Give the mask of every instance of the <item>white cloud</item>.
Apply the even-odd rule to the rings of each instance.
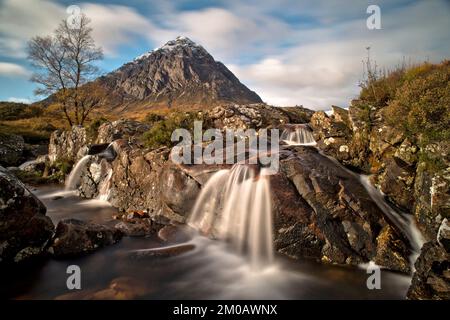
[[[362,60],[366,55],[365,47],[370,46],[372,56],[379,66],[391,68],[402,61],[403,57],[418,62],[428,59],[434,62],[447,58],[450,51],[450,36],[447,31],[450,27],[448,16],[450,7],[441,1],[430,1],[407,6],[382,15],[383,30],[369,31],[365,26],[365,14],[359,18],[334,24],[332,28],[328,26],[294,31],[290,34],[297,40],[295,45],[280,51],[277,55],[270,55],[248,65],[230,65],[230,69],[236,74],[238,78],[258,93],[266,102],[278,105],[287,105],[302,104],[313,109],[328,109],[331,104],[346,106],[359,92],[358,83],[362,76]]]
[[[30,75],[29,71],[22,66],[17,64],[4,62],[0,62],[0,76],[6,76],[23,77],[27,77]]]
[[[150,40],[151,35],[158,34],[160,31],[151,21],[140,14],[134,9],[129,7],[118,5],[101,5],[89,3],[84,3],[80,5],[82,10],[92,21],[93,36],[96,41],[104,50],[106,55],[115,55],[118,48],[125,44],[130,44],[137,40],[137,36],[141,36]]]
[[[2,34],[2,39],[0,39],[0,55],[19,57],[26,57],[25,49],[27,40],[36,35],[41,35],[50,33],[56,26],[59,21],[65,16],[65,8],[54,2],[46,0],[39,1],[31,0],[4,0],[0,5],[0,34]]]
[[[12,102],[28,104],[30,104],[33,102],[30,99],[26,98],[19,98],[15,97],[11,97],[7,99],[7,101]]]
[[[23,58],[26,56],[26,42],[34,36],[51,34],[62,20],[67,18],[66,7],[54,1],[48,0],[37,1],[33,0],[5,0],[0,5],[0,55]],[[90,3],[80,3],[81,10],[92,20],[93,36],[99,46],[103,46],[106,55],[115,55],[118,47],[125,44],[130,44],[138,35],[150,39],[149,35],[159,32],[147,18],[141,15],[134,9],[126,6],[116,5],[101,5]]]

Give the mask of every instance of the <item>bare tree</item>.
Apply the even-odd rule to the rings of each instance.
[[[91,111],[101,105],[100,90],[95,85],[86,85],[98,75],[99,71],[94,62],[103,59],[102,49],[96,46],[91,34],[90,20],[82,13],[79,23],[76,27],[63,20],[55,31],[53,35],[42,37],[37,36],[31,39],[28,44],[28,57],[36,70],[31,80],[41,85],[34,92],[39,95],[52,95],[60,106],[63,113],[70,126],[74,124],[82,125]],[[95,89],[93,97],[89,98],[89,89]]]

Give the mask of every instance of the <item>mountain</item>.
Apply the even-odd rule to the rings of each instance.
[[[235,75],[223,64],[215,60],[204,48],[185,37],[177,37],[176,39],[168,42],[163,46],[144,54],[125,64],[118,69],[98,79],[110,97],[112,108],[120,112],[132,113],[155,108],[173,107],[196,108],[210,108],[218,104],[231,103],[243,104],[263,102],[260,97],[241,83]]]

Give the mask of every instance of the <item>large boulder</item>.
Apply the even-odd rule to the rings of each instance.
[[[24,154],[25,146],[24,140],[21,136],[13,134],[0,134],[0,165],[7,167],[10,166],[17,166],[24,162],[25,160]]]
[[[90,223],[75,219],[65,219],[58,223],[54,237],[49,250],[55,257],[67,257],[80,255],[92,252],[104,247],[117,243],[121,239],[123,235],[121,231],[113,227],[109,227],[102,225]]]
[[[42,202],[35,197],[18,179],[1,166],[0,169],[0,263],[9,262],[13,261],[17,262],[29,257],[43,253],[46,245],[53,233],[54,226],[50,218],[45,215],[46,209]]]
[[[281,173],[287,178],[288,182],[276,183],[275,197],[281,197],[274,203],[279,203],[274,225],[279,229],[274,233],[280,247],[284,251],[288,250],[289,255],[300,257],[304,255],[313,256],[327,262],[343,264],[358,264],[372,260],[391,269],[406,272],[410,271],[408,258],[410,251],[406,235],[393,224],[389,220],[372,199],[355,174],[351,173],[328,158],[321,155],[316,149],[307,147],[294,147],[291,155],[280,161]],[[289,209],[294,203],[298,210]],[[287,220],[280,228],[279,221]],[[280,209],[280,204],[284,202],[288,202]],[[395,261],[390,257],[396,257]],[[283,191],[278,190],[279,186]]]

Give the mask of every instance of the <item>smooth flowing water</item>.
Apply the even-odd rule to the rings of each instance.
[[[323,153],[320,150],[319,153],[332,161],[337,165],[350,174],[358,178],[362,185],[364,187],[371,198],[388,219],[398,227],[408,239],[410,244],[412,253],[409,258],[411,269],[415,270],[414,264],[420,253],[420,249],[424,243],[424,240],[417,226],[414,216],[410,214],[400,212],[387,202],[383,193],[370,183],[370,176],[355,173],[344,166],[334,158]]]
[[[93,157],[92,155],[86,155],[79,160],[71,171],[66,181],[65,188],[67,190],[75,190],[80,182],[83,172],[86,168],[87,164]]]
[[[100,183],[98,190],[98,194],[97,198],[100,200],[104,201],[108,201],[110,197],[111,186],[110,186],[113,173],[112,167],[111,169],[109,169],[106,177]]]
[[[202,190],[196,202],[189,221],[189,225],[207,235],[230,241],[237,252],[246,254],[250,259],[252,268],[261,268],[270,265],[273,261],[271,196],[268,178],[264,168],[258,173],[254,166],[236,164],[229,170],[221,170],[213,175]]]
[[[297,145],[312,146],[316,145],[316,142],[311,131],[308,126],[309,125],[303,124],[294,124],[286,127],[283,131],[281,135],[280,140],[284,141],[287,145]]]
[[[351,267],[341,267],[324,265],[306,260],[302,261],[294,261],[276,254],[271,265],[258,271],[253,268],[246,257],[236,253],[235,248],[223,241],[214,240],[201,236],[195,236],[187,243],[195,248],[183,254],[162,258],[144,255],[136,256],[135,252],[142,249],[163,248],[177,243],[163,243],[154,236],[144,238],[123,238],[119,243],[83,257],[59,260],[49,259],[6,270],[0,274],[0,295],[7,298],[22,299],[73,299],[96,298],[181,299],[404,299],[411,277],[383,270],[381,274],[381,290],[368,290],[366,284],[368,275],[365,270]],[[112,224],[116,221],[110,217],[118,212],[104,201],[82,199],[69,192],[61,192],[61,187],[56,186],[32,190],[44,203],[48,209],[47,213],[55,223],[64,218],[76,218],[106,224]],[[82,290],[69,291],[66,286],[67,277],[66,268],[72,264],[80,265]]]

